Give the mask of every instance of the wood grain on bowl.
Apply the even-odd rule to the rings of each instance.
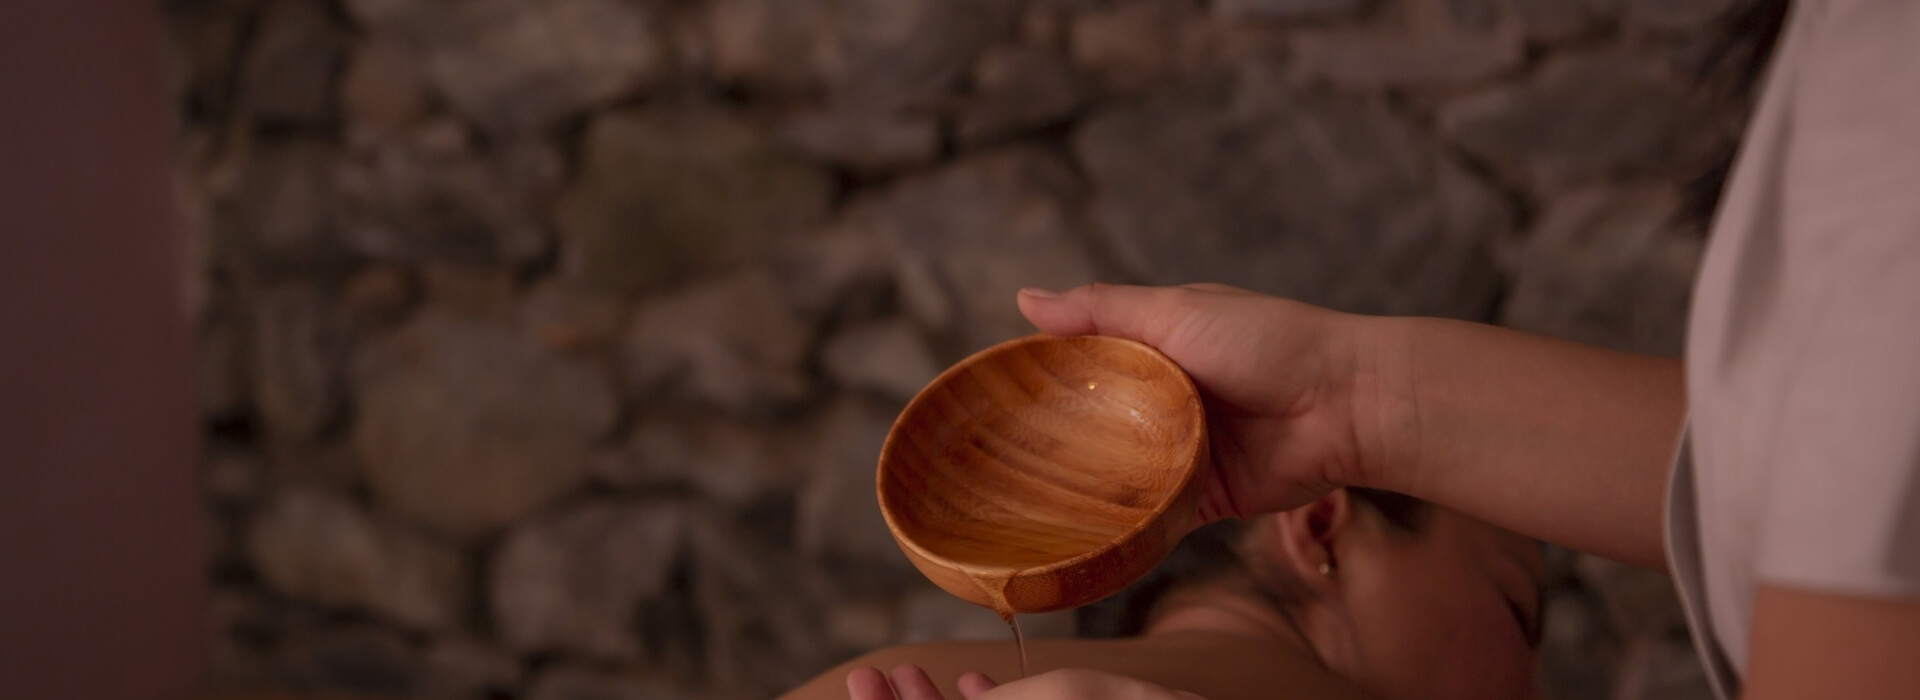
[[[1196,389],[1177,364],[1147,345],[1115,338],[1030,336],[991,347],[950,368],[919,393],[898,418],[883,448],[877,474],[879,505],[903,551],[930,580],[958,597],[1008,613],[1049,611],[1077,606],[1116,592],[1154,566],[1194,524],[1195,499],[1208,461],[1204,413]]]

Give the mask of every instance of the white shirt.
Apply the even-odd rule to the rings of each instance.
[[[1920,599],[1920,3],[1903,0],[1835,0],[1795,3],[1719,212],[1695,291],[1685,359],[1691,425],[1678,453],[1669,495],[1667,533],[1670,562],[1701,652],[1722,697],[1732,697],[1746,671],[1754,595],[1761,583],[1845,595]]]

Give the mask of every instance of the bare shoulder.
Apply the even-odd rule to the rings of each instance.
[[[839,700],[847,697],[846,676],[854,668],[871,667],[886,670],[908,664],[919,666],[926,670],[937,685],[954,697],[958,697],[955,682],[959,675],[969,670],[978,670],[995,679],[1009,679],[1018,675],[1017,651],[1011,642],[934,642],[888,647],[868,652],[826,671],[782,696],[782,700]],[[1053,647],[1063,644],[1073,645],[1102,643],[1073,640],[1058,642],[1034,643],[1036,653],[1040,647]]]
[[[1301,690],[1301,697],[1332,698],[1365,697],[1347,681],[1289,647],[1232,635],[1200,634],[1177,634],[1112,640],[1042,640],[1029,647],[1030,674],[1059,669],[1082,668],[1120,674],[1216,700],[1243,698],[1272,698],[1281,689]],[[846,673],[863,665],[885,671],[903,664],[919,665],[949,697],[958,697],[956,682],[961,673],[977,670],[1002,683],[1019,678],[1018,655],[1011,642],[941,642],[890,647],[865,654],[825,672],[782,697],[788,700],[846,699]]]

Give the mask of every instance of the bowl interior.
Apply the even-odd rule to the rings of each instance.
[[[897,421],[880,460],[880,502],[897,534],[932,557],[978,574],[1021,571],[1065,562],[1115,545],[1165,510],[1190,478],[1205,423],[1192,384],[1174,363],[1145,345],[1113,338],[1036,336],[996,346],[952,368],[919,394]]]

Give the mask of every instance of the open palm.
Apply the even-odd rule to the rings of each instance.
[[[1248,516],[1297,506],[1340,485],[1362,483],[1369,464],[1367,442],[1355,416],[1369,413],[1360,407],[1370,392],[1352,316],[1221,285],[1146,287],[1093,284],[1058,293],[1034,289],[1022,290],[1018,301],[1022,313],[1043,332],[1058,335],[1096,334],[1134,339],[1157,348],[1181,366],[1200,388],[1208,417],[1215,476],[1201,509],[1206,520]]]

